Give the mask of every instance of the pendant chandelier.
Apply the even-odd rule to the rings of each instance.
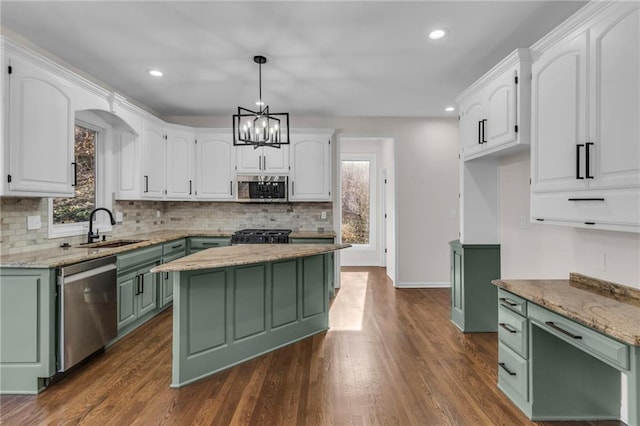
[[[268,146],[278,148],[282,145],[289,144],[289,113],[269,113],[269,106],[266,106],[262,100],[261,75],[261,66],[267,62],[266,57],[259,55],[253,57],[253,61],[259,65],[259,98],[256,104],[259,110],[253,111],[242,107],[238,107],[238,112],[233,117],[233,144],[237,146],[252,145],[256,148],[263,146]]]

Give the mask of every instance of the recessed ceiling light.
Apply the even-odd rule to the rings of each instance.
[[[429,35],[429,38],[433,40],[437,40],[442,38],[446,36],[447,34],[447,30],[443,29],[437,29],[432,31],[431,31]]]
[[[455,108],[451,106],[447,107],[446,107],[445,111],[448,112],[456,111],[455,110]]]
[[[163,75],[163,73],[159,70],[157,70],[153,69],[149,71],[149,74],[155,77],[162,77]]]

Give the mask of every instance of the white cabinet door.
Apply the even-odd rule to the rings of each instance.
[[[192,172],[193,164],[194,136],[192,134],[184,133],[169,132],[167,135],[166,150],[166,199],[188,199],[192,198],[194,189]]]
[[[237,169],[236,170],[238,174],[289,174],[289,145],[283,145],[279,148],[271,147],[263,147],[255,148],[251,146],[236,146]]]
[[[118,190],[116,195],[117,199],[140,199],[139,175],[140,171],[139,162],[139,156],[137,155],[136,148],[138,140],[138,136],[129,131],[122,131],[115,142],[118,170]]]
[[[165,165],[165,148],[166,136],[163,128],[157,127],[153,124],[146,122],[142,142],[142,191],[141,196],[145,198],[163,199],[165,191],[165,175],[164,171]]]
[[[196,146],[196,199],[201,200],[229,200],[235,198],[234,179],[234,149],[230,134],[204,134],[198,136]],[[244,148],[234,148],[236,149],[246,149]]]
[[[9,194],[28,196],[74,196],[74,117],[75,113],[69,93],[71,84],[49,72],[16,57],[10,57],[11,73],[9,77],[10,92],[8,97],[9,133],[8,149],[9,165],[7,180]]]
[[[517,91],[517,70],[514,68],[498,77],[485,88],[485,99],[486,103],[484,129],[485,138],[487,147],[490,148],[508,143],[516,140],[517,136],[516,126],[517,124],[516,95]]]
[[[238,174],[257,174],[263,172],[262,166],[263,148],[255,148],[251,146],[235,146],[236,154],[236,170]]]
[[[587,31],[572,39],[549,49],[532,66],[533,77],[532,86],[532,147],[531,154],[532,182],[531,191],[536,192],[587,189],[586,173],[582,161],[585,154],[586,130],[586,105],[587,83],[586,78],[587,64],[586,59]]]
[[[589,119],[590,127],[589,142],[593,143],[584,154],[589,156],[589,188],[640,188],[640,182],[640,85],[640,10],[636,6],[635,10],[627,10],[613,23],[609,20],[596,24],[590,31],[591,84],[590,89]]]
[[[331,201],[331,147],[329,135],[297,135],[292,137],[291,148],[291,166],[289,200],[294,201]]]
[[[480,98],[477,97],[470,100],[466,103],[460,105],[460,137],[461,151],[464,156],[472,155],[478,153],[483,149],[482,130],[483,106]]]
[[[270,147],[263,147],[263,171],[267,174],[288,174],[290,165],[289,160],[290,145],[281,145],[280,148]]]

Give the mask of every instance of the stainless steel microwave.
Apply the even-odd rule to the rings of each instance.
[[[241,202],[288,202],[288,180],[287,176],[277,175],[266,175],[259,176],[247,175],[245,176],[237,176],[237,199]]]

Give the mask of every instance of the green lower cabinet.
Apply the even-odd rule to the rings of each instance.
[[[206,249],[227,246],[231,244],[230,237],[189,237],[188,240],[188,254],[192,254]]]
[[[0,272],[0,394],[35,394],[44,388],[46,379],[54,375],[56,371],[56,292],[55,269],[24,269],[2,268]]]
[[[640,426],[640,348],[623,343],[499,288],[498,294],[500,326],[498,337],[498,386],[530,419],[538,421],[553,420],[620,420],[621,373],[627,376],[628,424],[632,426]]]
[[[118,256],[118,273],[117,277],[118,285],[118,325],[119,337],[127,333],[140,324],[148,319],[156,313],[161,303],[158,296],[161,274],[150,274],[150,269],[161,264],[162,260],[162,244],[148,248],[137,250]]]
[[[464,332],[492,332],[497,330],[497,301],[496,297],[497,291],[491,280],[500,278],[500,245],[461,244],[458,240],[450,242],[451,252],[451,319],[454,324]]]

